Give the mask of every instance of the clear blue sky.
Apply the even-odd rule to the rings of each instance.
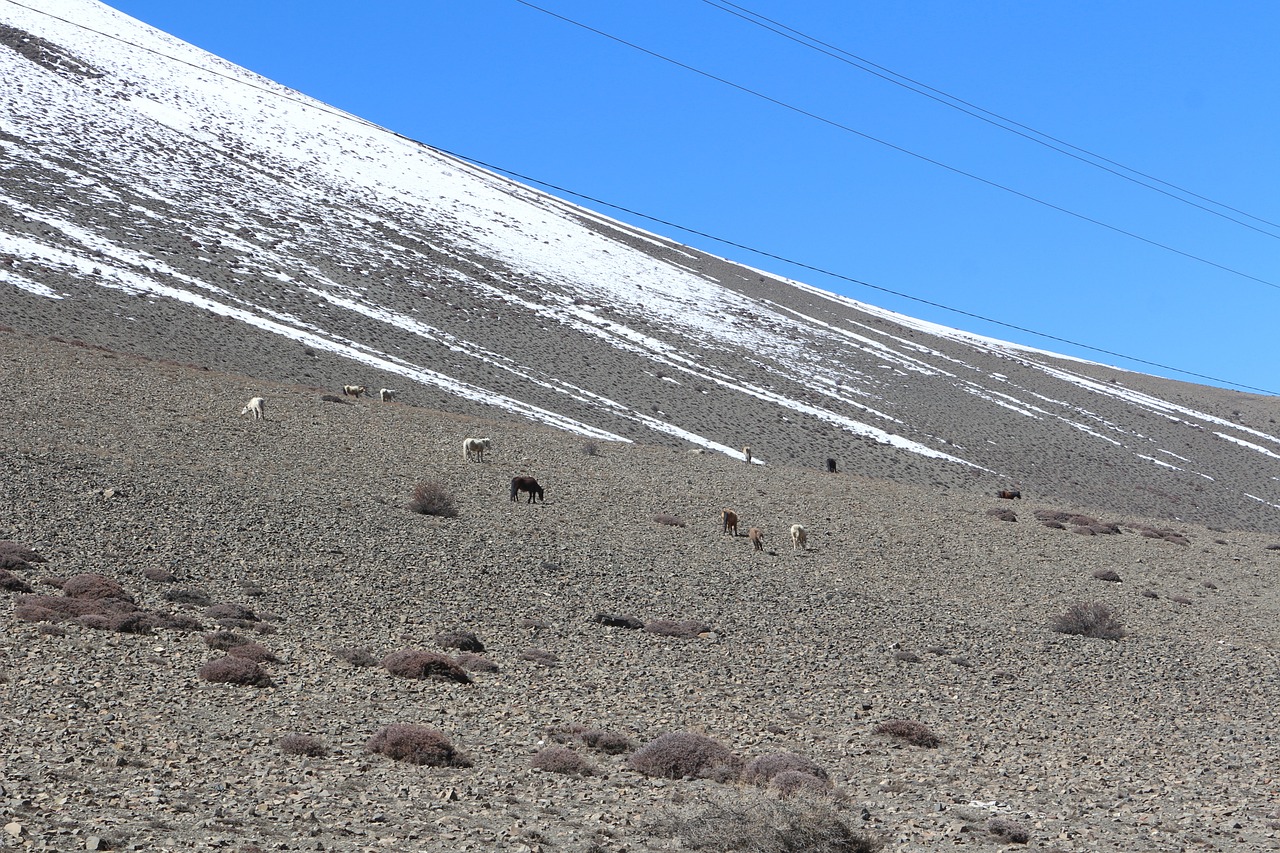
[[[386,0],[382,2],[110,0],[110,5],[244,67],[425,143],[652,216],[888,289],[1051,335],[1257,388],[1280,392],[1280,50],[1280,4],[1238,0],[1044,0],[866,0],[739,0],[737,6],[828,44],[836,59],[728,13],[726,0],[537,0],[539,6],[702,72],[696,73],[512,0]],[[911,315],[985,334],[1177,378],[1185,376],[1050,341],[796,267],[594,204],[588,205],[686,243]],[[1210,200],[1196,202],[1258,229],[1197,209],[969,117],[850,65],[847,53]],[[1064,213],[919,158],[927,158],[1079,215]],[[866,134],[914,153],[906,154],[858,135]]]

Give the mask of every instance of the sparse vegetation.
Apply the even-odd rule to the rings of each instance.
[[[681,528],[686,527],[686,523],[682,520],[673,516],[665,514],[660,514],[655,516],[653,520],[659,524]]]
[[[381,729],[366,742],[365,751],[380,754],[392,759],[422,766],[464,768],[473,766],[469,756],[457,750],[441,732],[422,725],[410,724],[392,724]]]
[[[926,725],[921,722],[903,719],[889,719],[877,725],[872,731],[876,734],[883,734],[899,739],[916,746],[931,748],[939,746],[942,742],[941,738]]]
[[[256,663],[274,663],[280,661],[269,649],[257,643],[248,642],[236,645],[227,650],[227,654],[252,661]]]
[[[457,664],[469,672],[494,673],[500,670],[497,664],[485,656],[471,652],[460,652],[456,657]]]
[[[1009,522],[1017,522],[1017,516],[1015,512],[1009,509],[997,508],[987,509],[986,514],[1002,521]]]
[[[320,758],[327,757],[330,749],[317,737],[310,735],[293,733],[282,737],[279,742],[279,747],[282,754],[303,756]]]
[[[435,638],[436,643],[443,648],[450,649],[457,649],[461,651],[479,653],[486,651],[485,646],[474,633],[457,630],[438,633]]]
[[[1092,577],[1099,580],[1116,583],[1122,582],[1121,576],[1115,571],[1110,569],[1099,569],[1092,572]]]
[[[466,684],[471,683],[472,679],[454,660],[446,655],[430,651],[414,649],[406,649],[390,653],[382,660],[381,665],[391,674],[398,677],[422,680],[447,681]]]
[[[598,613],[591,617],[591,621],[610,627],[613,627],[638,630],[645,627],[644,622],[636,617],[628,615],[622,615]]]
[[[721,853],[744,850],[748,853],[878,853],[884,844],[871,836],[854,830],[842,819],[832,802],[802,797],[779,799],[746,790],[737,792],[718,796],[706,795],[692,802],[667,808],[651,829],[656,835],[679,839],[681,846],[688,849]]]
[[[200,590],[192,589],[175,589],[164,592],[164,598],[171,602],[201,607],[209,607],[213,601],[208,594]]]
[[[520,658],[526,660],[530,661],[540,666],[551,667],[557,666],[559,662],[559,657],[554,653],[544,649],[538,648],[530,648],[520,652]]]
[[[32,587],[19,577],[15,575],[7,569],[0,569],[0,589],[11,592],[29,593],[33,592]]]
[[[743,771],[742,777],[744,782],[756,785],[766,785],[780,774],[790,771],[798,772],[822,780],[828,780],[829,776],[826,771],[810,759],[795,753],[783,751],[759,756],[748,763]]]
[[[548,772],[577,775],[590,775],[593,771],[590,763],[574,750],[566,746],[560,745],[552,745],[541,750],[533,756],[530,762],[531,767]]]
[[[1180,595],[1169,596],[1169,600],[1173,602],[1185,605],[1189,605],[1193,604],[1193,600],[1188,597]]]
[[[711,625],[697,620],[680,620],[658,619],[644,625],[644,630],[657,635],[683,639],[694,639],[713,630]]]
[[[452,497],[441,484],[434,482],[420,482],[414,487],[408,509],[414,513],[444,518],[455,518],[459,514]]]
[[[378,665],[378,661],[369,648],[363,647],[342,647],[334,650],[335,655],[351,665],[359,667],[369,667]]]
[[[242,636],[230,631],[222,630],[207,634],[202,638],[204,642],[209,648],[222,651],[226,651],[236,646],[246,644],[252,642]]]
[[[692,732],[675,732],[662,735],[643,746],[632,755],[628,765],[645,775],[671,779],[704,778],[721,782],[730,781],[739,775],[741,762],[726,746],[707,736]]]
[[[1053,621],[1052,627],[1055,632],[1100,639],[1117,640],[1127,635],[1113,610],[1102,601],[1075,603]]]
[[[254,662],[243,658],[225,656],[208,662],[198,669],[198,678],[213,683],[224,683],[239,686],[270,687],[274,684],[269,675]]]
[[[245,606],[233,603],[222,603],[209,606],[203,611],[203,615],[210,619],[222,622],[226,621],[254,623],[260,621],[254,611]]]
[[[134,603],[133,597],[129,595],[117,581],[103,575],[95,573],[82,573],[67,579],[62,586],[62,591],[65,596],[72,598],[91,600],[114,599]]]
[[[991,819],[987,825],[988,831],[1007,843],[1026,844],[1030,838],[1030,833],[1022,824],[1008,817],[999,816]]]

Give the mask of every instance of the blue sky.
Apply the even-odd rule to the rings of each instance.
[[[1280,338],[1273,329],[1280,298],[1280,5],[1252,2],[989,2],[647,0],[643,3],[537,0],[541,8],[607,34],[611,39],[515,0],[387,0],[375,3],[112,0],[109,5],[256,72],[425,143],[588,196],[830,272],[831,277],[589,202],[588,206],[704,249],[904,313],[980,333],[1189,381],[1206,381],[1020,332],[852,282],[860,282],[1049,335],[1270,392],[1280,392]],[[1114,162],[1107,167],[1134,178],[1128,167],[1160,181],[1161,194],[954,110],[854,66],[850,55]],[[751,23],[749,12],[825,43],[825,53]]]

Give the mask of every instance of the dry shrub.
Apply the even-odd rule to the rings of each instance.
[[[1000,508],[987,509],[986,514],[1002,521],[1013,522],[1017,522],[1017,516],[1015,512],[1011,510]]]
[[[108,629],[120,633],[147,635],[152,634],[155,628],[161,626],[163,618],[143,610],[130,613],[118,613],[108,617]]]
[[[829,800],[800,797],[779,799],[745,789],[726,795],[704,795],[696,800],[676,807],[668,807],[651,828],[655,835],[679,839],[682,848],[719,853],[746,851],[753,853],[877,853],[883,846],[882,842],[850,827]]]
[[[50,587],[61,590],[67,579],[59,576],[49,576],[47,577],[41,578],[39,582]]]
[[[906,650],[899,650],[894,653],[894,659],[901,662],[914,663],[918,663],[922,661],[919,655],[913,652]]]
[[[433,482],[421,482],[415,486],[407,508],[414,513],[446,518],[453,518],[459,516],[452,497],[441,484]]]
[[[829,778],[816,776],[799,770],[786,770],[774,776],[770,783],[770,787],[782,797],[791,797],[804,794],[810,795],[828,792],[832,789],[833,785]]]
[[[343,398],[332,394],[325,394],[320,397],[322,401],[326,402],[344,404],[348,403]]]
[[[633,750],[636,744],[626,735],[597,728],[582,731],[580,735],[581,741],[591,749],[613,755],[621,754]]]
[[[422,725],[410,724],[394,724],[385,727],[376,733],[365,745],[366,751],[383,755],[392,759],[422,766],[463,768],[473,766],[467,755],[457,750],[441,732]]]
[[[1178,595],[1173,596],[1169,596],[1169,600],[1173,602],[1185,605],[1190,605],[1194,602],[1189,597]]]
[[[544,619],[533,617],[526,617],[521,619],[520,626],[527,629],[535,630],[543,630],[551,627],[551,623]]]
[[[1141,594],[1143,597],[1151,599],[1159,599],[1159,594],[1152,590],[1144,590]]]
[[[435,642],[443,648],[457,649],[461,651],[481,653],[487,650],[485,646],[474,633],[456,630],[436,634]]]
[[[381,662],[382,667],[394,676],[422,680],[449,681],[468,684],[473,681],[454,659],[440,653],[415,649],[405,649],[388,654]]]
[[[375,666],[379,663],[369,648],[363,647],[344,647],[334,650],[335,655],[346,662],[354,666],[365,667]]]
[[[202,638],[204,642],[209,648],[222,651],[227,651],[234,647],[252,642],[234,632],[222,630],[207,634]]]
[[[582,451],[585,455],[594,457],[598,455],[599,451],[599,448],[597,443],[593,441],[588,441],[582,446]]]
[[[926,725],[917,721],[901,719],[891,719],[878,724],[872,731],[876,734],[885,734],[920,747],[931,748],[939,746],[942,742],[941,738],[937,735]]]
[[[1211,590],[1218,590],[1218,585],[1212,581],[1208,580],[1204,580],[1201,584],[1203,588]]]
[[[206,628],[200,620],[186,614],[154,613],[161,621],[157,627],[182,631],[201,631]]]
[[[583,733],[587,731],[587,727],[581,724],[573,723],[565,723],[552,726],[548,726],[545,731],[548,736],[557,743],[564,744],[571,743],[580,740]]]
[[[669,779],[704,778],[722,782],[729,781],[738,776],[741,762],[726,746],[707,736],[691,732],[674,732],[662,735],[646,744],[634,753],[629,761],[629,766],[645,775]]]
[[[111,621],[106,615],[94,613],[80,616],[75,618],[75,622],[83,627],[94,630],[109,630],[111,625]]]
[[[1042,526],[1053,529],[1065,530],[1066,526],[1062,523],[1056,520],[1051,520],[1042,521]]]
[[[1007,817],[999,816],[991,819],[987,825],[988,831],[1007,843],[1027,844],[1031,834],[1023,825]]]
[[[148,567],[140,571],[143,577],[154,582],[165,583],[176,582],[176,576],[170,571],[162,568],[154,567]]]
[[[660,514],[653,517],[655,522],[660,524],[682,528],[686,527],[686,523],[682,520],[673,516],[664,514]]]
[[[1112,609],[1102,601],[1075,603],[1053,621],[1052,628],[1056,632],[1093,638],[1112,640],[1118,640],[1124,637],[1126,633]]]
[[[271,677],[254,662],[243,658],[226,656],[205,663],[198,671],[198,678],[213,683],[224,683],[240,686],[269,687],[273,685]]]
[[[535,769],[549,772],[578,775],[589,775],[593,773],[593,769],[589,762],[571,748],[561,745],[552,745],[541,750],[533,756],[529,765]]]
[[[54,636],[59,637],[66,636],[66,630],[58,625],[45,622],[39,625],[37,629],[38,633],[48,636]]]
[[[267,648],[257,643],[249,642],[236,645],[226,651],[228,655],[249,660],[258,663],[276,663],[280,660]]]
[[[829,778],[827,772],[810,759],[793,752],[782,751],[759,756],[748,763],[743,772],[743,781],[756,785],[766,785],[780,774],[789,771],[795,771],[824,780]]]
[[[1072,520],[1073,514],[1062,511],[1043,509],[1034,510],[1035,517],[1042,522],[1053,522],[1064,523]]]
[[[322,758],[327,756],[329,752],[328,747],[319,739],[314,736],[294,733],[286,735],[279,740],[279,746],[282,754]]]
[[[1099,569],[1092,572],[1092,577],[1103,581],[1119,583],[1122,581],[1121,576],[1113,570],[1107,569]]]
[[[64,582],[62,589],[64,595],[71,598],[90,600],[114,599],[134,603],[134,599],[129,595],[117,581],[97,573],[82,573],[71,577]]]
[[[1186,536],[1174,530],[1167,528],[1159,528],[1147,525],[1136,525],[1135,530],[1144,538],[1158,539],[1185,546],[1190,546],[1190,541]]]
[[[0,568],[0,589],[11,592],[28,593],[33,592],[33,588],[22,579],[15,575],[7,569]]]
[[[460,652],[456,657],[457,664],[468,672],[495,673],[500,671],[499,665],[482,655],[470,652]]]
[[[47,562],[46,558],[32,549],[11,540],[0,540],[0,568],[9,569],[30,569],[34,567],[30,564]]]
[[[645,627],[643,621],[633,616],[601,613],[598,613],[591,617],[591,621],[610,627],[614,627],[637,630]]]
[[[652,621],[644,625],[644,630],[657,635],[685,639],[693,639],[698,637],[702,634],[711,632],[713,628],[709,624],[695,620],[675,620],[661,619]]]

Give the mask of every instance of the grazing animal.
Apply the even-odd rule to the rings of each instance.
[[[510,491],[510,500],[514,502],[517,498],[518,493],[522,491],[529,493],[525,503],[537,502],[539,500],[544,500],[544,491],[534,478],[525,476],[520,476],[512,479]]]
[[[687,451],[688,454],[693,455],[704,455],[706,452],[706,450],[702,448],[695,448]]]
[[[749,464],[752,462],[752,451],[750,446],[745,446],[742,450],[744,461]]]
[[[261,397],[252,397],[240,412],[242,416],[250,413],[253,419],[265,419],[265,413],[264,408],[265,400]]]
[[[1021,494],[1020,490],[1002,490],[997,492],[996,497],[1003,499],[1021,499]]]
[[[722,533],[730,533],[734,536],[738,536],[737,524],[738,526],[738,517],[734,511],[726,508],[722,510],[721,516],[722,518]]]
[[[479,462],[483,462],[484,453],[490,449],[491,442],[491,438],[468,438],[463,441],[464,460],[473,460]]]
[[[836,466],[836,460],[833,458],[826,458],[826,471],[829,473],[836,473],[837,469]]]
[[[397,390],[383,388],[379,390],[379,397],[381,402],[388,402],[394,399],[398,392]]]
[[[762,552],[764,546],[763,542],[764,538],[763,533],[760,529],[756,527],[749,528],[748,538],[752,545],[754,552]]]
[[[357,398],[366,393],[367,390],[365,386],[355,385],[344,385],[342,388],[342,393],[346,396],[353,396]]]
[[[791,526],[790,531],[793,547],[793,551],[798,549],[807,550],[807,529],[802,525],[797,523]]]

